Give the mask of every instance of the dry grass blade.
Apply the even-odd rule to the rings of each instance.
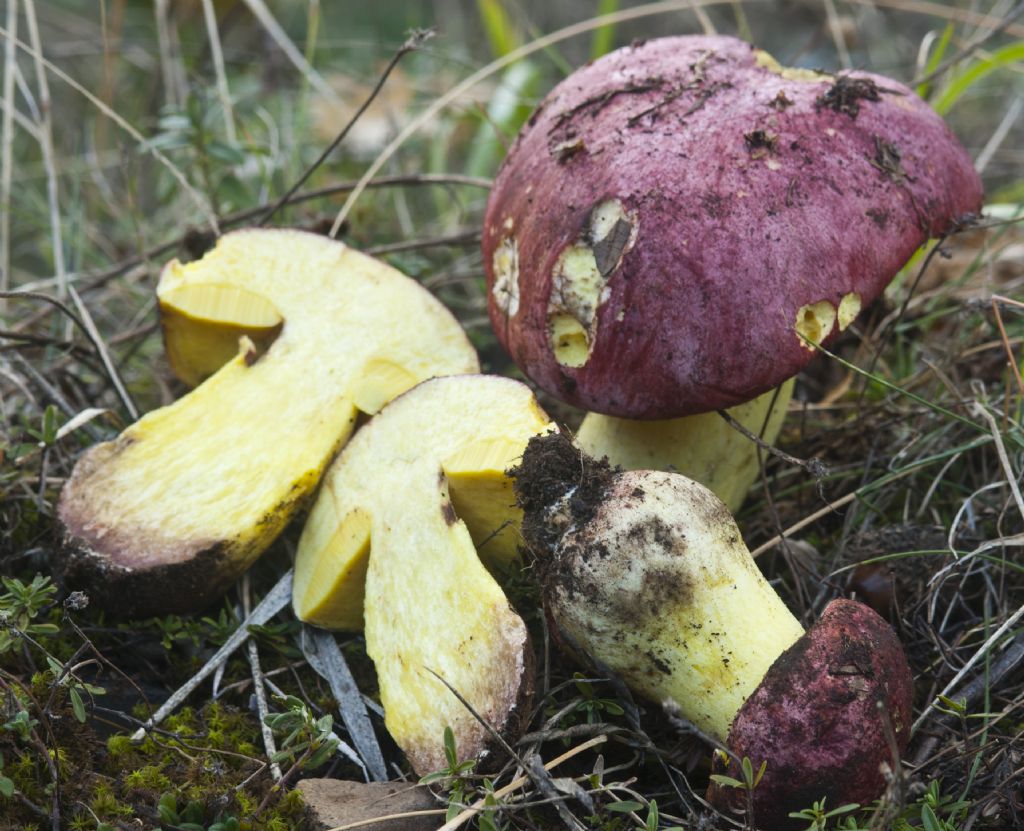
[[[226,72],[218,25],[213,0],[202,0],[203,10],[215,72],[217,91],[224,112],[225,130],[229,142],[232,146],[237,143],[234,114]]]
[[[519,47],[485,66],[449,90],[406,126],[377,157],[361,178],[336,216],[329,235],[336,236],[360,195],[379,170],[409,138],[438,116],[442,111],[478,84],[516,62],[565,40],[605,26],[686,9],[694,10],[727,3],[731,0],[666,0],[596,17],[564,28]]]
[[[152,146],[142,133],[118,113],[54,64],[44,58],[36,48],[19,40],[5,28],[0,30],[0,36],[10,41],[37,60],[44,68],[87,99],[90,103],[138,142],[141,147],[166,167],[179,184],[184,192],[190,196],[215,234],[219,232],[217,219],[205,197],[196,190],[187,179],[182,171],[163,153]]]
[[[382,753],[364,704],[361,694],[334,636],[330,633],[304,624],[302,628],[301,648],[311,667],[327,681],[338,704],[342,719],[372,781],[388,781],[388,776]]]
[[[13,35],[5,41],[3,95],[4,108],[0,133],[0,290],[7,291],[11,285],[10,217],[13,167],[12,163],[14,134],[13,121],[15,110],[14,90],[15,86],[15,67],[16,51],[14,41],[17,37],[18,17],[18,0],[9,0],[7,9],[6,24],[8,29]],[[5,308],[5,303],[0,308]]]
[[[58,297],[63,300],[68,297],[68,285],[64,254],[64,249],[58,189],[58,175],[56,167],[53,138],[51,102],[34,0],[24,0],[26,17],[35,65],[39,97],[39,107],[41,116],[40,131],[42,155],[47,177],[47,197],[50,217],[53,259],[57,281]]]

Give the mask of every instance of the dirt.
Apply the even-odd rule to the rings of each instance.
[[[848,115],[851,119],[855,119],[860,111],[860,102],[864,100],[871,101],[880,101],[880,91],[877,85],[873,80],[865,78],[855,78],[848,76],[840,76],[833,85],[821,96],[817,100],[817,107],[831,110]]]
[[[571,524],[582,525],[594,516],[615,473],[606,460],[594,460],[572,445],[570,439],[562,432],[533,437],[527,445],[520,465],[508,471],[508,475],[513,478],[517,504],[524,512],[522,531],[527,547],[537,555],[542,557],[552,551],[561,536],[563,526],[550,521],[550,509],[571,490],[576,488],[566,506]]]

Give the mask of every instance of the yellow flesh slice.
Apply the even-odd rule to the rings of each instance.
[[[256,230],[226,234],[204,258],[184,266],[175,261],[166,266],[158,291],[166,311],[188,320],[192,336],[236,325],[242,329],[282,322],[279,335],[264,355],[244,350],[195,390],[172,405],[149,413],[112,442],[97,446],[80,462],[62,496],[61,517],[70,533],[113,562],[129,568],[186,561],[197,552],[217,548],[237,574],[271,542],[316,485],[327,463],[346,441],[356,422],[357,408],[369,400],[376,406],[417,382],[435,375],[478,371],[477,356],[454,318],[420,286],[389,266],[324,237],[296,231]],[[380,378],[366,376],[384,364],[402,369]]]
[[[165,346],[171,368],[182,381],[194,387],[211,375],[239,352],[239,339],[243,336],[250,338],[259,353],[265,352],[279,332],[283,321],[279,312],[266,297],[237,285],[209,283],[184,283],[171,288],[162,281],[158,292]]]
[[[517,702],[526,669],[526,629],[477,555],[475,544],[510,522],[492,542],[500,560],[507,560],[518,537],[518,517],[503,471],[517,463],[529,438],[551,426],[527,387],[509,379],[485,376],[466,376],[429,380],[392,403],[362,429],[329,470],[300,541],[295,567],[293,603],[300,619],[330,628],[358,628],[364,615],[367,649],[376,665],[388,729],[421,774],[444,765],[443,728],[451,725],[462,757],[478,755],[487,744],[487,733],[432,671],[460,692],[489,723],[501,730]],[[352,516],[370,516],[368,537],[363,524]],[[361,601],[365,573],[365,611]]]

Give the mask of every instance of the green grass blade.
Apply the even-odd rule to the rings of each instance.
[[[921,74],[925,77],[930,76],[936,69],[944,57],[952,36],[954,28],[952,23],[948,23],[931,53]],[[931,83],[922,83],[917,86],[916,91],[920,97],[927,99],[931,87]]]
[[[478,11],[493,57],[504,57],[519,45],[515,27],[500,0],[477,0]]]
[[[951,80],[934,103],[934,109],[941,115],[947,114],[962,96],[975,84],[993,72],[1020,62],[1024,62],[1024,41],[1017,41],[993,52],[988,58],[980,58]]]
[[[592,60],[600,57],[613,49],[615,33],[615,25],[608,23],[594,30],[592,37],[590,54]],[[618,11],[620,5],[619,0],[599,0],[597,14],[601,16]]]

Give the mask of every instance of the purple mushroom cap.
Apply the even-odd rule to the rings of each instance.
[[[745,42],[729,37],[691,36],[652,40],[617,50],[570,75],[547,96],[518,137],[496,179],[487,208],[483,237],[492,324],[506,350],[533,381],[553,395],[585,409],[630,418],[661,419],[728,407],[753,398],[796,374],[816,353],[794,330],[804,308],[825,303],[839,313],[820,339],[825,344],[879,293],[921,244],[981,207],[982,188],[970,158],[941,118],[906,85],[865,71],[834,76],[787,72]],[[573,361],[560,358],[555,346],[566,330],[586,347]],[[566,277],[567,251],[589,256],[588,270],[580,279]]]
[[[890,625],[863,603],[840,599],[828,604],[817,624],[779,657],[736,715],[726,743],[738,759],[749,758],[755,770],[767,761],[766,773],[752,793],[756,826],[770,830],[803,827],[807,824],[787,816],[825,798],[827,809],[850,803],[868,805],[885,790],[883,763],[893,765],[893,744],[901,754],[909,740],[912,700],[912,678],[902,646]],[[745,804],[743,791],[711,783],[707,798],[721,810],[739,809]],[[739,776],[736,762],[729,763],[728,775]]]

